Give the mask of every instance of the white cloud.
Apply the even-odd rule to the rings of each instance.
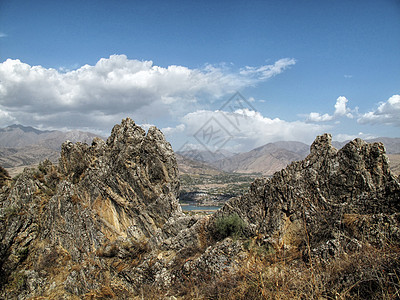
[[[314,122],[322,122],[329,121],[333,120],[334,117],[328,114],[324,114],[322,115],[318,113],[314,112],[311,112],[308,117],[307,120],[307,121]]]
[[[286,69],[292,65],[296,64],[296,60],[292,58],[284,58],[277,61],[272,65],[267,65],[259,67],[253,67],[247,66],[240,71],[240,74],[247,76],[254,76],[258,78],[260,80],[264,80],[272,77],[283,72]]]
[[[294,59],[282,59],[271,65],[256,67],[246,67],[247,71],[234,72],[224,67],[217,67],[208,65],[200,69],[192,69],[182,66],[172,65],[165,68],[155,65],[150,61],[141,61],[128,59],[125,55],[113,55],[108,58],[102,58],[94,65],[85,65],[75,70],[46,68],[39,66],[31,66],[18,60],[8,59],[0,64],[0,104],[3,110],[23,124],[59,127],[80,126],[109,127],[127,116],[138,117],[144,120],[174,114],[183,115],[187,113],[189,105],[196,103],[200,98],[215,99],[231,94],[238,90],[269,78],[280,73],[288,66],[294,64]]]
[[[316,112],[311,112],[307,117],[306,121],[309,122],[325,122],[334,120],[340,117],[345,116],[348,118],[353,118],[353,116],[351,112],[351,109],[347,107],[347,103],[348,101],[345,96],[341,96],[337,98],[335,105],[335,110],[333,115],[330,115],[326,113],[325,114],[321,114]]]
[[[400,95],[393,95],[385,102],[381,102],[377,109],[373,111],[363,114],[357,121],[362,124],[382,124],[400,126]]]
[[[249,150],[267,143],[284,140],[289,141],[302,141],[306,143],[310,143],[314,140],[316,135],[323,133],[331,127],[324,125],[318,125],[297,121],[290,122],[276,118],[272,119],[264,116],[260,113],[246,109],[240,109],[233,112],[211,111],[201,110],[187,114],[182,120],[186,126],[188,135],[194,135],[202,143],[213,150],[220,147],[226,139],[232,141],[226,144],[227,147],[232,144],[238,145],[235,151],[240,151]]]
[[[349,79],[353,77],[353,75],[346,74],[345,73],[344,78]]]
[[[339,116],[337,117],[344,116],[345,116],[349,118],[353,118],[353,114],[352,116],[351,111],[347,106],[347,104],[348,100],[343,96],[339,96],[341,97],[338,97],[335,105],[335,109],[334,116]]]
[[[176,133],[180,133],[185,131],[185,124],[180,124],[175,127],[166,127],[161,129],[162,132],[166,135],[171,135]]]
[[[360,138],[365,140],[368,139],[372,139],[377,137],[377,136],[370,134],[366,134],[362,132],[359,132],[359,133],[355,135],[347,134],[337,134],[333,136],[333,140],[335,140],[341,142],[351,140],[355,140],[353,139]]]
[[[12,117],[9,113],[4,111],[0,109],[0,126],[5,126],[15,122],[16,121],[14,117]]]
[[[2,32],[0,32],[0,38],[3,38],[8,36],[8,35]]]
[[[156,126],[153,124],[143,123],[145,124],[136,124],[139,126],[146,131],[148,131],[152,126]]]

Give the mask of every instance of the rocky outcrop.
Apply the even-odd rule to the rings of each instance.
[[[182,214],[177,198],[179,186],[177,163],[171,147],[159,130],[152,126],[147,133],[129,119],[114,127],[107,142],[94,138],[92,145],[64,142],[58,169],[46,160],[37,169],[25,170],[14,183],[3,186],[0,196],[0,243],[1,295],[5,298],[18,298],[45,297],[67,299],[76,297],[128,299],[146,292],[145,287],[151,286],[151,290],[170,296],[184,294],[184,286],[188,284],[215,283],[224,278],[233,278],[244,273],[243,269],[270,263],[271,253],[291,253],[294,268],[302,262],[312,267],[318,261],[328,264],[331,259],[369,245],[384,249],[389,244],[393,249],[400,244],[400,185],[389,169],[384,147],[381,143],[368,144],[357,138],[338,151],[332,146],[330,135],[318,136],[305,160],[293,163],[270,178],[258,178],[245,195],[232,199],[219,211],[210,217],[188,216]],[[390,248],[388,252],[391,262],[385,265],[385,273],[395,274],[400,264],[399,254]],[[347,284],[343,290],[363,279],[358,276],[346,277]],[[276,269],[268,269],[262,276],[267,276]],[[369,268],[362,265],[360,274]]]
[[[359,139],[350,142],[340,150],[336,150],[331,144],[331,136],[326,134],[317,138],[310,148],[310,153],[305,160],[293,163],[269,179],[259,179],[254,182],[246,195],[228,202],[213,218],[218,218],[222,216],[236,213],[248,224],[245,235],[261,237],[265,243],[276,249],[301,250],[308,256],[310,251],[317,253],[328,252],[333,255],[339,248],[339,244],[344,241],[356,245],[356,238],[373,243],[383,244],[389,240],[400,241],[399,213],[400,205],[400,186],[398,180],[390,173],[383,143],[368,144]]]
[[[78,201],[81,201],[89,207],[117,232],[119,236],[131,236],[138,239],[151,236],[172,216],[181,213],[177,198],[179,186],[177,163],[170,145],[159,130],[152,126],[147,133],[130,119],[125,119],[121,124],[114,127],[107,143],[95,137],[91,146],[79,143],[73,144],[69,142],[63,143],[59,167],[62,174],[76,186]]]
[[[86,144],[66,142],[62,145],[61,156],[58,169],[48,161],[44,162],[36,169],[26,169],[16,181],[13,187],[4,187],[1,194],[0,211],[1,224],[0,263],[2,284],[8,292],[21,293],[27,297],[49,293],[48,286],[54,281],[53,290],[68,294],[82,294],[103,285],[102,279],[96,279],[95,272],[101,264],[99,257],[114,256],[115,245],[127,244],[122,241],[146,241],[157,233],[170,218],[178,218],[182,213],[177,198],[179,185],[177,164],[171,147],[159,130],[153,126],[147,133],[129,118],[114,127],[107,143],[95,137],[91,146]],[[59,269],[58,281],[50,274]],[[70,268],[80,268],[79,272]],[[40,289],[34,285],[41,285]]]

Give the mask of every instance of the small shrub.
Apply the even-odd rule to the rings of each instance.
[[[236,238],[240,237],[243,233],[243,230],[246,226],[245,222],[239,217],[237,213],[236,213],[226,216],[220,217],[216,219],[215,226],[215,237],[219,239],[221,239],[225,238],[229,236]]]

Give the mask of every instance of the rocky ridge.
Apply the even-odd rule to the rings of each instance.
[[[51,297],[60,299],[87,298],[93,299],[108,298],[131,299],[153,291],[153,295],[194,297],[193,290],[188,290],[187,285],[215,285],[207,297],[218,298],[217,282],[226,284],[238,275],[262,265],[272,265],[271,261],[282,254],[288,263],[294,271],[301,264],[312,270],[318,260],[327,266],[344,253],[350,254],[366,247],[385,250],[390,242],[391,247],[400,244],[400,185],[398,179],[389,170],[384,148],[381,143],[368,144],[357,138],[339,151],[332,147],[330,134],[317,137],[306,159],[292,164],[269,179],[257,179],[245,196],[232,199],[219,211],[210,217],[188,216],[182,214],[177,198],[179,187],[177,163],[171,147],[159,130],[152,126],[147,133],[128,118],[117,124],[106,142],[94,138],[92,145],[65,142],[62,147],[60,162],[57,168],[47,161],[42,163],[38,169],[26,169],[15,182],[8,181],[2,188],[0,196],[0,240],[1,294],[3,298]],[[390,249],[390,264],[385,265],[385,271],[395,275],[399,268],[399,253]],[[337,286],[343,293],[360,279],[358,275],[338,280]],[[333,288],[327,285],[320,295],[326,297],[334,295]],[[262,276],[271,276],[275,269],[266,268]],[[367,269],[363,270],[362,276],[368,276]]]
[[[360,216],[374,216],[381,215],[398,217],[400,205],[400,192],[398,179],[390,173],[383,143],[368,144],[359,138],[347,144],[340,150],[335,149],[331,144],[331,136],[326,134],[318,137],[311,146],[310,153],[305,160],[292,163],[286,168],[276,173],[269,179],[258,179],[252,185],[249,193],[240,198],[233,199],[214,216],[230,214],[234,212],[250,225],[247,229],[250,235],[261,234],[265,240],[276,246],[289,248],[299,246],[301,234],[295,232],[298,230],[303,231],[305,225],[313,236],[309,241],[313,247],[336,238],[339,233],[343,231],[343,218],[347,215]],[[390,233],[396,240],[400,237],[395,225]]]
[[[154,127],[150,128],[147,134],[130,119],[125,119],[121,125],[116,125],[107,141],[95,138],[91,146],[79,142],[75,144],[67,141],[62,146],[61,156],[58,169],[48,161],[43,162],[38,169],[26,169],[13,184],[2,188],[0,217],[2,221],[0,230],[2,238],[0,249],[2,276],[1,280],[6,289],[18,287],[18,276],[24,278],[23,282],[30,285],[40,282],[40,289],[29,285],[20,296],[27,297],[49,293],[48,289],[51,284],[56,285],[51,288],[63,294],[80,294],[103,284],[102,279],[94,279],[90,282],[78,283],[77,273],[70,270],[75,266],[88,264],[86,272],[90,274],[96,268],[94,264],[89,264],[87,260],[96,260],[97,253],[107,256],[114,251],[109,245],[117,241],[133,239],[137,242],[149,240],[171,217],[183,214],[176,198],[179,187],[177,164],[170,145],[159,130]],[[47,269],[53,270],[62,267],[64,277],[58,282]],[[65,282],[62,287],[57,286],[61,281]]]

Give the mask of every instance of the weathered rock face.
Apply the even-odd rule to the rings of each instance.
[[[295,248],[304,247],[307,234],[312,247],[316,248],[336,239],[346,231],[346,218],[351,215],[355,218],[366,216],[373,216],[386,215],[387,222],[393,225],[389,231],[381,234],[388,234],[396,240],[400,239],[399,225],[397,221],[400,207],[400,185],[396,178],[390,173],[383,143],[368,144],[359,139],[354,140],[338,151],[331,145],[331,136],[326,134],[317,138],[310,148],[310,154],[305,160],[293,163],[269,179],[258,179],[252,185],[249,193],[226,204],[214,217],[236,213],[248,224],[247,232],[249,236],[261,235],[265,241],[276,247]],[[377,242],[380,237],[368,235],[371,241]],[[369,230],[365,226],[362,230]]]
[[[107,255],[107,246],[122,240],[144,241],[159,232],[161,227],[171,218],[181,216],[181,210],[177,198],[179,185],[177,164],[171,147],[159,130],[152,126],[147,133],[129,118],[114,127],[107,143],[95,137],[91,146],[86,144],[66,142],[62,145],[61,157],[58,170],[48,161],[41,164],[38,170],[25,170],[12,187],[4,187],[1,194],[0,213],[1,223],[0,264],[3,284],[16,293],[23,291],[26,296],[41,295],[49,290],[44,287],[36,288],[34,282],[49,285],[54,278],[50,273],[60,268],[60,282],[54,284],[53,289],[59,289],[74,294],[81,294],[102,285],[101,278],[98,282],[92,273],[96,267],[87,261],[101,263],[97,256],[98,252]],[[71,273],[71,268],[79,268],[85,271]],[[25,272],[28,265],[30,274]],[[82,275],[87,279],[82,281]],[[26,285],[33,285],[27,289]]]
[[[49,297],[63,299],[78,297],[115,297],[128,299],[143,292],[144,285],[169,289],[169,295],[179,294],[178,288],[188,282],[210,282],[239,270],[255,256],[247,245],[255,242],[264,249],[282,250],[299,254],[299,259],[327,259],[365,244],[384,245],[389,240],[392,245],[400,245],[400,183],[390,172],[383,145],[379,143],[367,144],[357,138],[339,151],[332,147],[330,135],[318,136],[311,148],[310,155],[303,161],[293,163],[270,178],[256,180],[247,194],[231,200],[219,211],[210,217],[188,216],[183,215],[177,200],[179,185],[177,164],[171,148],[160,131],[153,127],[147,133],[127,118],[114,128],[107,142],[94,138],[92,145],[64,142],[58,169],[49,162],[43,162],[37,170],[25,170],[14,184],[3,185],[0,195],[0,236],[1,296],[11,298]],[[234,237],[218,234],[217,220],[234,215],[246,222],[241,237]],[[238,223],[229,223],[229,230],[236,231]]]
[[[77,197],[110,225],[122,237],[132,236],[138,239],[151,236],[172,216],[181,212],[177,198],[179,185],[177,164],[170,144],[166,142],[162,133],[154,127],[150,128],[147,134],[130,119],[125,119],[121,125],[116,125],[106,143],[99,139],[94,139],[92,146],[81,144],[63,143],[60,162],[60,169],[64,176],[74,183],[78,192]]]

